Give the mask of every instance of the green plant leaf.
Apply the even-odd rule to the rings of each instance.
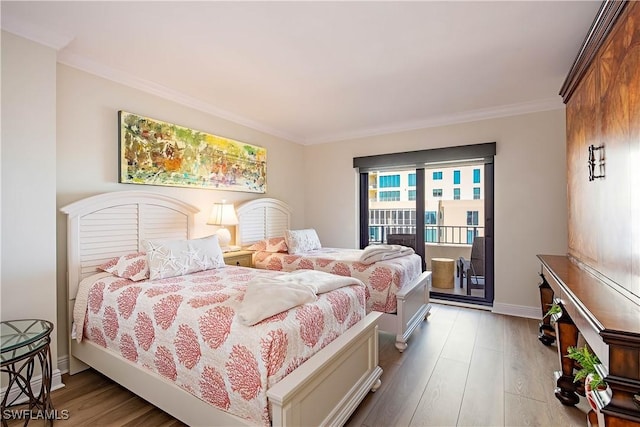
[[[589,384],[593,389],[597,389],[599,387],[606,386],[606,382],[601,378],[596,369],[596,365],[601,363],[597,355],[591,352],[586,345],[580,348],[568,346],[566,357],[576,361],[580,368],[574,374],[574,383],[587,378],[586,377],[591,373],[591,380]]]
[[[546,314],[543,317],[543,319],[547,317],[552,315],[561,313],[562,312],[561,308],[558,304],[554,303],[549,305],[551,306],[550,307]]]

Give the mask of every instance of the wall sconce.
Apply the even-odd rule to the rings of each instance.
[[[588,167],[589,169],[589,181],[605,177],[604,169],[605,165],[604,150],[604,145],[597,146],[597,147],[592,144],[588,147],[589,151]],[[595,173],[596,165],[598,168],[598,174]],[[598,152],[598,158],[596,161],[596,152]]]
[[[218,236],[219,244],[223,251],[228,251],[234,249],[230,247],[231,236],[230,231],[225,227],[229,225],[238,225],[238,219],[233,204],[226,204],[223,200],[222,203],[214,203],[212,207],[211,213],[206,224],[220,226],[220,228],[214,233]]]

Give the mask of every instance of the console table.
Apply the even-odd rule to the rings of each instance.
[[[601,361],[600,372],[612,391],[612,401],[600,408],[607,426],[640,425],[640,306],[638,300],[631,295],[626,295],[588,269],[567,256],[547,255],[538,255],[541,265],[542,284],[540,284],[542,312],[546,313],[551,302],[558,304],[563,312],[555,317],[554,334],[549,332],[549,327],[542,322],[540,340],[548,345],[556,339],[561,362],[560,371],[556,373],[557,381],[556,396],[564,405],[575,405],[579,400],[578,394],[584,394],[583,386],[574,382],[574,361],[565,357],[568,346],[577,346],[578,334],[582,336]]]
[[[12,419],[12,413],[7,408],[20,405],[20,398],[26,398],[26,409],[19,412],[21,417],[25,418],[24,426],[28,423],[31,418],[43,419],[49,424],[53,424],[54,411],[50,396],[52,370],[50,348],[50,335],[53,330],[53,325],[50,321],[35,319],[23,319],[0,322],[1,349],[0,356],[0,372],[9,376],[5,394],[0,405],[0,415],[3,426],[8,426],[7,420]],[[40,390],[33,390],[32,381],[36,366],[40,367],[42,376]],[[21,393],[9,400],[10,392],[16,386]]]

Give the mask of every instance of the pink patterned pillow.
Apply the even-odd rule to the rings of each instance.
[[[142,252],[136,252],[114,258],[99,266],[98,268],[104,271],[120,277],[134,281],[141,281],[149,278],[149,269],[147,261],[146,253]]]
[[[276,237],[262,240],[248,247],[248,250],[261,251],[266,252],[270,252],[274,253],[281,252],[286,253],[288,250],[284,237]]]

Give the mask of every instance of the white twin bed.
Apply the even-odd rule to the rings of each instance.
[[[301,269],[313,269],[341,275],[355,277],[363,281],[368,287],[368,311],[379,311],[383,313],[379,321],[379,329],[396,335],[396,348],[401,352],[406,349],[409,337],[428,315],[430,309],[429,296],[429,287],[431,279],[431,272],[422,272],[422,263],[419,255],[404,256],[367,265],[357,261],[363,250],[332,248],[323,248],[294,255],[287,253],[286,246],[270,250],[254,252],[254,267],[282,271],[293,271]],[[238,244],[245,248],[260,242],[282,238],[290,227],[290,208],[284,202],[271,198],[259,198],[244,203],[237,207],[239,223],[236,238]]]
[[[242,302],[250,280],[256,276],[274,277],[283,274],[232,266],[221,266],[181,277],[134,281],[104,273],[97,277],[98,267],[112,258],[143,251],[143,241],[155,239],[190,240],[196,208],[173,198],[150,192],[125,191],[92,196],[61,208],[68,216],[68,319],[71,338],[74,306],[81,281],[95,281],[85,292],[88,296],[87,321],[78,330],[87,332],[82,341],[70,338],[70,374],[92,367],[182,421],[192,426],[231,425],[343,425],[366,395],[380,386],[381,369],[378,365],[378,323],[385,315],[365,311],[364,287],[354,285],[319,294],[316,301],[270,317],[251,327],[238,325],[232,314]],[[404,319],[406,310],[424,320],[426,299],[411,300],[412,288],[398,296],[398,318]],[[243,407],[226,398],[235,392],[249,400],[259,393],[264,393],[266,404],[258,418],[249,416]],[[257,211],[240,209],[239,236],[248,236]],[[205,358],[228,345],[231,357],[226,361]],[[195,386],[180,377],[180,369],[198,371]],[[427,276],[413,286],[425,297]],[[306,361],[284,358],[287,352],[294,355],[310,353]],[[196,323],[189,324],[183,314],[190,310],[196,312]],[[257,334],[256,342],[235,333],[240,330]],[[257,368],[249,381],[244,373],[249,365]],[[249,349],[260,346],[257,356],[251,356]],[[328,325],[318,330],[316,318]],[[416,326],[404,327],[401,336]],[[275,345],[288,342],[288,350]],[[131,323],[131,332],[125,332],[126,323]],[[261,365],[267,374],[257,374]]]

